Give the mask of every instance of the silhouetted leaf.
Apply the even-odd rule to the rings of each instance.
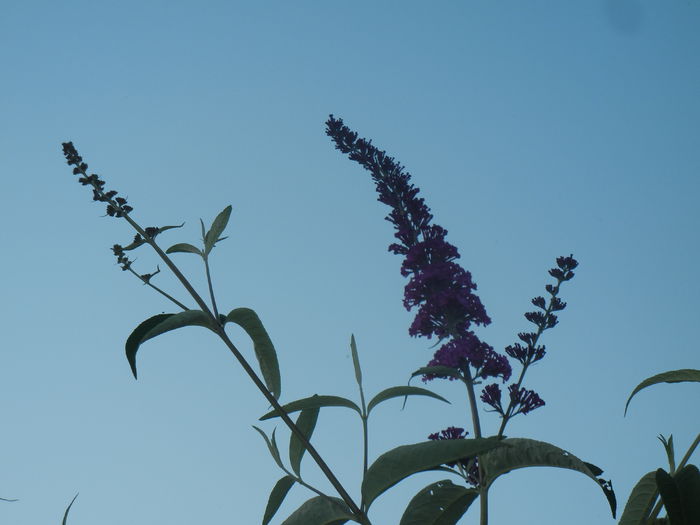
[[[209,254],[213,248],[216,242],[220,240],[220,237],[227,225],[232,209],[230,205],[220,212],[214,220],[211,227],[204,237],[204,242],[205,248],[204,250],[205,254]]]
[[[282,407],[288,414],[305,409],[328,407],[343,407],[350,408],[361,414],[360,408],[353,402],[345,398],[335,396],[315,395],[310,397],[294,401],[287,404]],[[274,409],[258,419],[265,420],[280,416]]]
[[[353,362],[356,380],[360,388],[362,388],[362,374],[355,340],[354,333],[351,337],[351,351]]]
[[[462,486],[455,485],[449,480],[442,480],[429,485],[416,494],[409,503],[402,517],[399,525],[455,525],[468,509],[471,504],[478,496],[478,491],[474,489],[468,489]]]
[[[166,250],[166,254],[177,253],[192,253],[200,255],[203,255],[201,250],[190,244],[186,243],[179,243],[172,246]]]
[[[276,483],[271,492],[267,504],[262,522],[262,525],[267,525],[275,514],[279,508],[287,494],[296,481],[291,476],[285,476]]]
[[[307,501],[283,522],[282,525],[341,525],[350,520],[356,521],[354,516],[343,500],[336,498],[326,498],[319,496]]]
[[[656,483],[669,519],[671,524],[676,525],[687,525],[684,518],[680,494],[674,478],[662,469],[656,470]]]
[[[311,438],[318,418],[319,408],[310,408],[302,410],[295,424],[309,441]],[[301,461],[306,450],[304,446],[296,434],[292,432],[290,439],[289,452],[290,464],[294,472],[300,476],[300,467]]]
[[[66,525],[67,523],[67,518],[70,510],[74,502],[78,495],[79,494],[76,494],[69,505],[68,506],[65,511],[65,513],[62,521],[62,525]]]
[[[646,522],[658,496],[656,481],[655,477],[656,473],[652,471],[644,475],[637,483],[633,489],[626,504],[618,525],[638,525]]]
[[[566,451],[548,443],[524,438],[509,438],[502,441],[509,447],[503,447],[480,455],[479,459],[484,475],[484,483],[487,488],[501,475],[516,469],[534,467],[538,466],[563,468],[579,472],[594,480],[603,491],[610,505],[613,517],[616,511],[616,505],[614,494],[610,488],[604,486],[594,472],[580,459]],[[603,472],[599,468],[595,467],[595,472]]]
[[[277,400],[281,393],[281,381],[278,361],[275,348],[267,332],[258,316],[252,309],[246,308],[238,308],[231,311],[226,317],[227,321],[237,324],[244,329],[253,342],[255,354],[258,361],[263,379],[267,387]]]
[[[254,429],[260,433],[264,440],[274,460],[279,467],[284,470],[285,468],[282,462],[278,447],[276,441],[275,434],[275,430],[273,430],[271,438],[268,438],[264,431],[257,427],[253,426]]]
[[[136,354],[141,344],[150,339],[169,331],[186,326],[201,326],[215,330],[208,316],[203,312],[199,310],[189,310],[175,314],[159,314],[148,319],[140,324],[131,334],[128,338],[125,345],[126,355],[134,376],[137,379],[136,360]]]
[[[457,369],[445,366],[437,365],[439,366],[433,366],[423,367],[419,369],[412,373],[411,378],[421,375],[430,375],[451,377],[458,378],[462,377]]]
[[[369,414],[374,407],[380,403],[386,400],[398,397],[403,397],[413,395],[428,396],[440,400],[449,404],[449,401],[429,390],[417,387],[407,386],[398,386],[394,387],[390,387],[379,393],[370,401],[367,407],[367,413]]]
[[[503,441],[493,437],[491,438],[430,441],[398,447],[382,455],[369,467],[362,485],[363,498],[368,508],[378,496],[391,487],[412,474],[432,469],[443,464],[469,457],[473,457],[502,446]]]
[[[687,465],[681,469],[674,475],[674,479],[678,488],[684,517],[686,525],[693,525],[700,524],[700,472],[695,465]]]
[[[633,391],[626,402],[625,409],[625,416],[631,400],[638,392],[645,388],[656,384],[663,383],[694,382],[700,382],[700,370],[692,369],[679,369],[681,370],[670,371],[658,374],[648,378],[641,382]]]

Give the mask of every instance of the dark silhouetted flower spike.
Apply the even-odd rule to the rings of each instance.
[[[62,143],[63,153],[68,164],[75,166],[73,169],[73,174],[82,176],[77,179],[79,183],[86,186],[91,186],[93,193],[93,200],[108,203],[106,209],[107,215],[114,217],[122,217],[134,210],[127,204],[127,200],[121,197],[116,197],[117,192],[112,190],[108,191],[104,191],[105,182],[99,178],[97,174],[87,174],[88,164],[83,162],[82,158],[78,153],[72,142]]]

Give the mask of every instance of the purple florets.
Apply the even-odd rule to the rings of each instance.
[[[417,306],[418,310],[408,332],[413,336],[436,337],[440,340],[451,338],[464,339],[471,343],[477,338],[470,330],[471,325],[487,325],[491,322],[480,299],[472,292],[477,289],[470,273],[455,261],[460,257],[457,248],[445,240],[447,230],[431,223],[433,217],[423,199],[418,197],[419,189],[410,183],[410,176],[400,164],[344,125],[342,119],[336,119],[331,115],[327,122],[326,134],[332,138],[337,148],[371,172],[381,202],[391,207],[387,220],[395,226],[395,237],[399,242],[390,245],[389,251],[405,256],[400,272],[410,279],[405,288],[403,304],[409,311]],[[446,350],[436,353],[434,361],[442,360],[477,366],[482,377],[510,376],[510,368],[505,357],[497,355],[490,346],[488,351],[483,349],[477,357],[460,355],[452,359]]]
[[[468,332],[463,336],[445,343],[436,351],[433,360],[429,361],[428,366],[445,366],[461,370],[470,365],[474,370],[473,377],[501,377],[505,382],[510,378],[512,370],[506,357],[499,354],[489,345],[481,341],[472,333]],[[423,380],[427,380],[443,376],[427,375]]]
[[[464,458],[456,462],[450,462],[445,464],[449,467],[455,467],[458,463],[465,473],[467,481],[474,486],[478,486],[479,480],[479,468],[477,458]],[[463,428],[457,427],[449,427],[437,433],[429,434],[428,439],[433,440],[444,440],[465,439],[468,434]]]

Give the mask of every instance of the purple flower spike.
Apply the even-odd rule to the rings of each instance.
[[[477,288],[472,280],[471,274],[454,261],[460,257],[457,248],[445,240],[447,232],[443,227],[431,224],[433,217],[423,199],[418,197],[419,189],[410,183],[410,176],[400,164],[344,125],[342,119],[336,119],[331,115],[327,122],[326,134],[331,137],[337,148],[371,172],[379,196],[378,200],[392,208],[386,219],[395,226],[395,238],[400,242],[390,245],[389,250],[405,257],[401,270],[402,275],[411,278],[405,289],[404,306],[409,310],[418,306],[418,311],[408,333],[413,336],[436,337],[441,340],[454,336],[466,337],[472,324],[487,325],[491,322],[479,298],[471,292]]]

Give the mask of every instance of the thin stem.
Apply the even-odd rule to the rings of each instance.
[[[162,295],[182,309],[186,311],[190,309],[183,304],[163,290],[149,282],[150,281],[145,281],[142,277],[129,266],[128,270],[142,281],[143,283]]]
[[[474,390],[474,383],[469,366],[464,367],[465,379],[465,384],[467,388],[468,397],[475,438],[481,438],[482,436],[478,411],[476,403],[476,398]],[[484,477],[481,462],[479,462],[479,488],[480,510],[480,525],[487,525],[488,521],[488,491],[484,485],[483,481]]]
[[[205,254],[203,257],[204,263],[205,263],[206,275],[210,296],[212,305],[217,322],[219,317],[217,306],[213,289],[212,282],[208,260],[208,255]]]
[[[230,340],[224,329],[208,307],[206,303],[172,261],[155,242],[128,214],[123,214],[124,218],[152,247],[190,294],[202,311],[206,313],[214,323],[217,328],[217,333],[234,355],[247,374],[290,429],[299,439],[305,448],[316,462],[341,497],[357,517],[365,523],[369,523],[366,517],[319,454],[281,406],[277,400],[267,388],[241,353]]]

